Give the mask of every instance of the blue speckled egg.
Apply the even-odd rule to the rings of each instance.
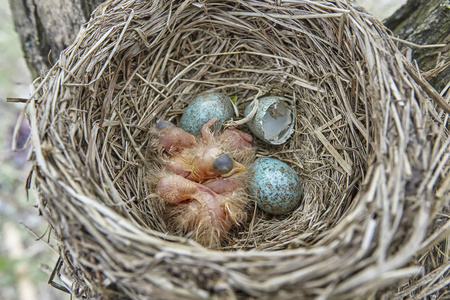
[[[272,158],[258,158],[252,167],[251,176],[250,191],[257,199],[257,204],[259,208],[268,213],[276,215],[279,215],[287,213],[298,207],[302,196],[302,190],[299,178],[296,172],[287,164],[279,160]]]
[[[180,128],[196,136],[200,135],[202,126],[213,117],[217,117],[218,119],[212,128],[214,130],[218,130],[224,122],[233,118],[234,112],[232,101],[229,97],[221,93],[213,92],[204,93],[196,97],[188,106],[182,116],[180,122]]]

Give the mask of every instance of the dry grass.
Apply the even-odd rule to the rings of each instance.
[[[48,75],[36,83],[37,91],[28,104],[35,164],[33,175],[39,195],[38,209],[51,226],[60,244],[61,259],[54,272],[74,295],[101,298],[125,295],[133,299],[208,298],[339,298],[443,295],[443,286],[450,283],[447,238],[450,225],[445,207],[449,199],[449,163],[448,114],[433,104],[433,100],[444,102],[442,96],[426,89],[415,68],[399,52],[383,26],[374,18],[347,1],[216,1],[123,1],[106,1],[97,9],[72,46],[65,50]],[[301,207],[288,216],[271,217],[248,206],[249,222],[230,233],[230,240],[219,249],[206,249],[185,237],[173,236],[167,231],[160,207],[154,205],[154,196],[145,179],[156,153],[148,154],[149,130],[158,120],[167,119],[177,122],[189,101],[203,91],[220,91],[237,98],[238,120],[242,118],[243,107],[261,95],[281,95],[288,98],[297,118],[294,136],[284,145],[271,148],[257,142],[258,156],[276,157],[290,164],[303,181],[304,197]]]

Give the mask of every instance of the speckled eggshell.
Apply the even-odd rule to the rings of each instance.
[[[257,204],[259,208],[268,213],[276,215],[279,215],[287,213],[297,208],[300,202],[302,194],[302,190],[299,178],[296,172],[289,166],[285,163],[273,158],[258,158],[252,167],[251,176],[250,192],[257,198]]]
[[[180,122],[180,128],[194,135],[199,136],[201,133],[202,126],[213,117],[217,117],[218,119],[211,129],[218,130],[224,122],[233,118],[234,114],[233,106],[230,98],[223,94],[214,92],[210,93],[204,93],[194,98],[194,99],[188,106],[182,116]]]
[[[285,143],[290,138],[294,131],[294,115],[287,105],[288,99],[280,96],[268,96],[259,99],[259,103],[257,111],[253,118],[246,124],[255,136],[256,135],[260,140],[273,145],[279,145]],[[265,117],[270,115],[270,111],[277,106],[283,108],[284,113],[277,118],[282,117],[278,120],[285,120],[286,124],[282,127],[274,128],[274,124],[269,125],[269,124]],[[249,115],[253,108],[253,101],[245,109],[244,114],[245,118]],[[278,136],[268,132],[275,130],[279,132]]]

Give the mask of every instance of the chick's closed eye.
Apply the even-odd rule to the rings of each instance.
[[[213,162],[213,167],[218,173],[222,175],[228,173],[232,170],[233,166],[233,162],[231,158],[227,155],[224,154],[215,159],[214,164]]]

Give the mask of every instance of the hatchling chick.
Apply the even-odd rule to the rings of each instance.
[[[248,167],[254,160],[255,150],[252,144],[252,136],[237,129],[226,129],[220,134],[214,134],[211,130],[211,126],[216,122],[217,118],[213,118],[202,126],[201,137],[196,137],[175,126],[172,122],[165,121],[159,122],[153,131],[154,137],[153,145],[160,145],[163,169],[151,178],[155,192],[165,204],[166,218],[169,229],[178,235],[188,235],[199,243],[207,247],[217,247],[227,235],[233,225],[238,225],[246,219],[245,207],[249,200],[246,190],[248,181]]]

